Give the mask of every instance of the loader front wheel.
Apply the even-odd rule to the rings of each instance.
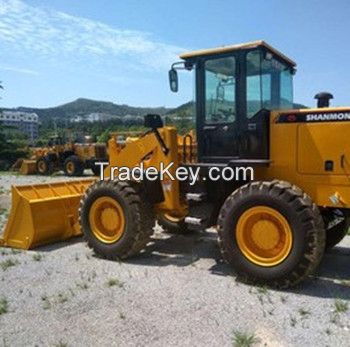
[[[84,165],[83,163],[78,156],[74,155],[70,155],[64,162],[63,168],[66,175],[70,177],[83,175],[84,169]]]
[[[50,175],[53,173],[54,169],[53,170],[54,166],[53,163],[48,156],[43,156],[45,157],[40,157],[36,162],[36,169],[38,174],[43,175]]]
[[[241,278],[249,282],[280,288],[286,288],[297,284],[313,272],[318,265],[324,253],[326,235],[323,221],[319,209],[305,193],[295,186],[283,181],[274,181],[270,182],[255,182],[245,185],[238,189],[228,197],[221,209],[218,220],[219,243],[223,257],[234,269]]]
[[[105,258],[114,260],[119,259],[124,259],[134,255],[143,249],[149,241],[153,232],[154,218],[152,208],[140,195],[135,188],[130,183],[115,181],[98,181],[87,190],[80,204],[79,215],[80,224],[86,241],[89,247],[93,249],[97,254]]]

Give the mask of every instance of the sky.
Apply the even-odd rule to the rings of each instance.
[[[350,105],[350,68],[348,62],[350,56],[349,33],[350,2],[341,0],[331,2],[307,0],[280,1],[212,0],[173,1],[139,0],[116,1],[112,0],[0,0],[0,79],[5,89],[0,92],[0,107],[15,107],[19,106],[48,107],[66,103],[81,97],[137,106],[163,106],[174,107],[193,98],[193,75],[187,72],[180,73],[180,91],[176,94],[169,91],[168,72],[171,63],[178,60],[178,54],[189,50],[214,47],[263,39],[297,62],[297,71],[294,82],[294,101],[310,106],[315,105],[314,95],[320,91],[330,91],[334,96],[333,105]]]

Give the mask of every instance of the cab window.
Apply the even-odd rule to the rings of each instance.
[[[292,77],[293,75],[291,67],[275,58],[271,53],[267,53],[260,50],[255,50],[248,53],[246,57],[247,101],[247,118],[253,117],[257,112],[263,108],[271,110],[276,109],[284,109],[293,107],[293,90]]]
[[[235,121],[236,115],[236,62],[233,56],[213,59],[205,61],[205,122],[210,124],[215,123],[231,123]]]

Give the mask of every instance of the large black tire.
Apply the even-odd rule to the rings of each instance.
[[[177,234],[185,234],[189,232],[187,225],[184,221],[184,219],[178,219],[174,217],[170,216],[168,216],[165,214],[159,214],[157,218],[158,224],[162,227],[165,232]]]
[[[80,204],[79,213],[79,221],[86,241],[89,247],[93,249],[98,255],[111,260],[124,259],[131,257],[141,251],[148,243],[153,232],[153,228],[155,221],[152,206],[145,201],[145,199],[141,199],[142,193],[137,192],[137,185],[132,185],[126,182],[112,181],[99,181],[88,188]],[[125,221],[125,225],[121,238],[115,242],[111,243],[104,243],[96,237],[89,221],[89,214],[93,203],[100,197],[109,197],[117,201],[123,210]]]
[[[70,176],[68,177],[78,176],[82,176],[84,172],[84,164],[79,157],[75,155],[70,155],[72,156],[67,157],[64,163],[63,167],[65,175]]]
[[[326,228],[326,251],[332,248],[342,241],[347,234],[350,227],[350,218],[344,214],[338,215],[331,211],[328,213],[324,213],[323,217]],[[344,219],[332,227],[331,224],[335,218],[342,218]]]
[[[36,164],[36,170],[38,174],[43,175],[50,175],[53,173],[54,169],[54,164],[50,159],[48,156],[44,156],[37,159]]]
[[[300,282],[313,272],[318,265],[324,253],[325,245],[325,230],[323,221],[318,208],[312,201],[310,197],[297,187],[286,182],[276,180],[271,182],[255,182],[247,184],[238,189],[228,197],[221,209],[218,220],[218,226],[219,244],[223,258],[235,269],[240,278],[248,282],[280,288],[285,288],[293,286]],[[238,245],[236,235],[237,231],[236,227],[240,217],[246,210],[258,206],[266,206],[275,210],[284,217],[290,227],[292,238],[292,244],[287,257],[280,262],[273,266],[261,266],[248,259],[242,252]]]

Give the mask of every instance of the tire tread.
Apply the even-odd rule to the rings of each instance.
[[[286,202],[297,211],[304,228],[307,230],[307,250],[304,254],[297,267],[291,272],[273,281],[273,283],[266,283],[258,278],[249,276],[248,282],[266,284],[279,288],[287,288],[298,284],[313,272],[319,264],[323,255],[326,241],[323,220],[318,208],[312,201],[310,197],[299,188],[285,181],[273,180],[275,181],[258,181],[247,184],[239,188],[230,195],[223,205],[219,214],[218,221],[218,241],[222,256],[225,262],[230,263],[235,267],[230,256],[228,248],[225,242],[225,234],[224,229],[226,216],[233,207],[233,206],[239,199],[247,194],[254,194],[258,191],[262,191],[269,196],[278,197]],[[247,280],[247,275],[236,268],[236,271],[240,277]]]
[[[85,203],[91,194],[100,189],[105,189],[118,192],[123,197],[127,207],[132,210],[132,215],[134,219],[133,224],[135,227],[129,233],[130,238],[125,247],[119,250],[118,254],[111,252],[105,252],[103,248],[97,247],[96,240],[90,233],[83,230],[84,238],[89,248],[93,249],[98,255],[111,260],[125,259],[133,256],[141,251],[149,242],[153,233],[154,217],[152,206],[144,199],[142,199],[141,193],[137,193],[132,183],[106,180],[107,181],[98,181],[87,189],[80,203],[79,212],[79,222],[82,229],[83,229],[83,212],[85,205]]]

